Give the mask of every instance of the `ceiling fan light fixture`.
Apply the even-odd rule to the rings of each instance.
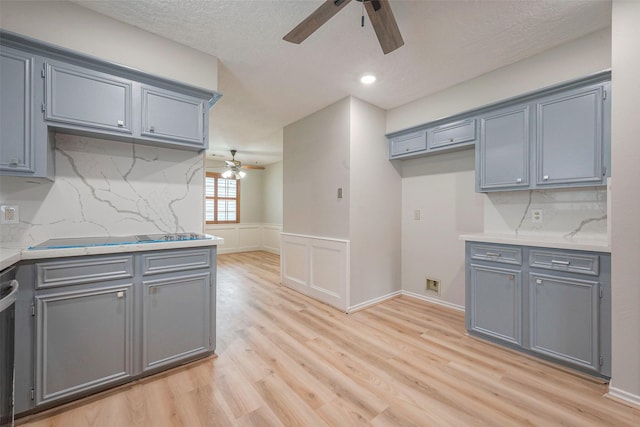
[[[360,81],[362,84],[369,85],[375,82],[376,80],[376,76],[372,74],[369,73],[362,76],[361,75]]]

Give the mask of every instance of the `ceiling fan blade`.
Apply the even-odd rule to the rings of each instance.
[[[372,0],[364,3],[369,17],[384,54],[389,53],[404,45],[404,42],[393,14],[388,0]]]
[[[254,165],[242,165],[242,168],[245,169],[251,169],[264,170],[265,168],[264,166]]]
[[[306,18],[291,31],[283,37],[283,40],[293,43],[299,44],[307,38],[321,26],[325,23],[352,0],[327,0]]]

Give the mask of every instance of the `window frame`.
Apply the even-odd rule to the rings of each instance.
[[[227,178],[223,178],[221,173],[215,172],[206,172],[205,174],[204,192],[205,198],[205,210],[204,214],[205,218],[205,224],[209,225],[222,224],[233,224],[240,223],[240,180],[236,180],[236,198],[228,197],[218,197],[218,179],[229,179]],[[236,200],[236,219],[234,220],[220,221],[216,220],[218,211],[218,200]],[[206,200],[213,200],[214,210],[214,221],[206,221]],[[210,197],[206,195],[206,178],[214,178],[214,196]]]

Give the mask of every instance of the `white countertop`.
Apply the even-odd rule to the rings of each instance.
[[[215,236],[207,235],[210,238],[201,240],[189,240],[141,243],[101,246],[80,247],[48,249],[25,249],[0,247],[0,271],[22,260],[52,258],[76,256],[105,254],[157,250],[186,248],[193,247],[213,246],[225,243],[223,239]]]
[[[460,240],[490,243],[506,244],[563,249],[589,251],[610,253],[611,249],[607,242],[600,240],[592,240],[580,238],[566,239],[560,236],[533,236],[529,235],[519,236],[512,234],[501,234],[479,233],[477,234],[467,234],[458,236]]]

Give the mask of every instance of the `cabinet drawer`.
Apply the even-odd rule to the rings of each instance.
[[[492,245],[476,244],[471,244],[471,258],[475,260],[483,260],[501,263],[518,265],[522,265],[522,249],[518,247],[509,247]]]
[[[119,279],[132,278],[134,273],[132,256],[102,257],[97,257],[93,256],[90,258],[37,263],[36,268],[37,273],[36,284],[36,289],[81,284],[102,281]]]
[[[430,135],[429,148],[433,149],[447,146],[473,142],[476,138],[476,119],[467,119],[439,126],[434,128],[429,131]]]
[[[210,249],[198,249],[196,250],[184,250],[167,252],[149,253],[143,255],[142,260],[142,271],[145,276],[150,275],[178,271],[206,268],[210,267]]]
[[[392,157],[399,156],[422,150],[426,150],[427,146],[426,141],[426,131],[420,131],[409,134],[397,136],[390,141],[390,154]]]
[[[560,251],[535,250],[531,250],[529,256],[529,267],[565,271],[569,272],[594,276],[599,276],[599,255],[569,253]]]

